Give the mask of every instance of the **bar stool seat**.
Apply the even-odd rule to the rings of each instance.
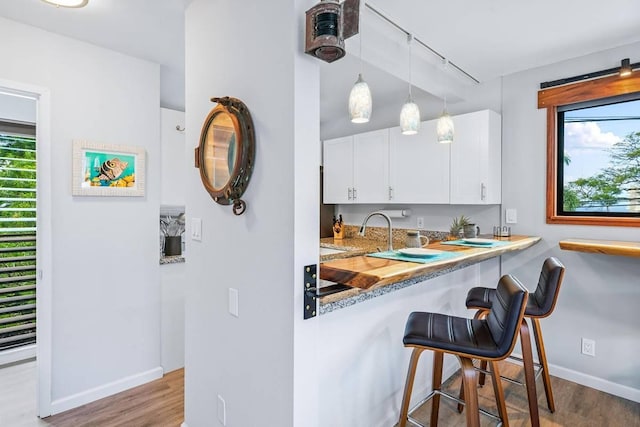
[[[480,426],[477,390],[477,373],[472,364],[472,358],[488,361],[497,372],[497,361],[502,360],[510,354],[515,344],[518,331],[523,319],[528,293],[519,281],[513,276],[505,275],[500,280],[496,289],[495,300],[483,319],[470,319],[435,313],[417,312],[411,313],[406,324],[403,342],[406,347],[413,347],[404,393],[399,422],[400,427],[405,427],[408,421],[420,425],[410,417],[409,405],[418,361],[422,352],[428,349],[434,351],[433,391],[425,400],[433,398],[430,426],[437,426],[440,395],[459,400],[441,391],[443,355],[449,353],[457,356],[462,366],[462,376],[467,408],[466,414],[467,426],[472,427]],[[498,405],[499,416],[504,426],[508,426],[504,397],[500,381],[492,381]]]
[[[555,407],[548,368],[548,366],[539,319],[547,317],[552,313],[556,305],[565,270],[564,266],[556,257],[549,257],[544,261],[535,292],[530,294],[527,303],[524,316],[532,320],[535,341],[539,359],[538,374],[543,374],[543,381],[548,407],[551,413],[555,411]],[[488,313],[495,301],[497,294],[495,289],[483,287],[475,287],[469,290],[466,301],[467,308],[478,310],[474,318],[481,318]],[[530,414],[534,423],[534,416],[537,420],[537,399],[535,395],[529,398]],[[522,361],[525,365],[525,370],[534,370],[533,361],[525,357],[522,359],[511,357]],[[479,383],[484,385],[484,373],[480,373]],[[486,363],[481,361],[481,370],[486,370]],[[529,378],[525,382],[529,391],[531,386]],[[535,375],[531,381],[535,384]],[[523,342],[525,337],[520,337]],[[461,388],[461,395],[464,393]]]

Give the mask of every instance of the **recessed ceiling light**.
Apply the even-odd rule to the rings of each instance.
[[[53,5],[57,7],[78,8],[86,6],[88,4],[88,0],[41,0],[47,3]]]

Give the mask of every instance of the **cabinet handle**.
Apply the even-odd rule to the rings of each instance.
[[[393,198],[393,188],[391,187],[389,187],[389,200],[392,200]]]
[[[481,200],[484,201],[486,197],[486,185],[483,183],[481,183]]]
[[[353,192],[352,188],[349,187],[348,190],[348,200],[352,200],[353,196]]]
[[[357,198],[357,189],[355,188],[353,188],[353,200],[356,200]]]

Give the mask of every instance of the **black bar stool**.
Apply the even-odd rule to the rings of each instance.
[[[413,347],[403,398],[399,420],[400,427],[405,427],[408,421],[420,426],[410,415],[409,406],[418,360],[423,350],[434,350],[434,358],[432,392],[422,403],[433,398],[430,426],[437,427],[440,396],[448,397],[460,402],[460,400],[441,391],[443,357],[444,353],[457,355],[462,367],[462,381],[466,398],[466,419],[468,427],[479,427],[480,423],[477,390],[478,380],[476,371],[472,363],[472,358],[491,362],[493,372],[499,375],[497,361],[502,360],[510,354],[515,344],[519,328],[522,323],[528,295],[527,291],[515,277],[506,274],[498,282],[495,299],[497,303],[492,304],[487,315],[480,319],[470,319],[434,313],[418,312],[411,313],[407,321],[403,340],[405,347]],[[508,427],[507,413],[502,386],[500,380],[493,380],[494,388],[500,418],[504,426]]]
[[[557,301],[565,270],[564,266],[556,257],[549,257],[544,261],[536,290],[530,296],[527,302],[524,316],[532,320],[535,341],[540,363],[536,364],[523,353],[523,359],[510,356],[512,358],[522,361],[525,369],[525,382],[529,396],[529,409],[533,425],[535,426],[538,418],[537,397],[535,393],[535,376],[527,374],[534,371],[534,365],[539,368],[537,375],[542,373],[544,386],[548,407],[551,412],[555,412],[555,408],[546,355],[539,319],[547,317],[553,312]],[[496,289],[481,287],[476,287],[469,290],[466,301],[467,308],[478,310],[474,318],[481,318],[489,312],[496,298]],[[483,385],[487,365],[485,361],[481,361],[481,372],[479,382]],[[530,346],[527,327],[526,337],[521,333],[521,344]],[[464,392],[461,386],[461,397]],[[509,379],[512,383],[516,381]],[[530,395],[533,389],[533,396]]]

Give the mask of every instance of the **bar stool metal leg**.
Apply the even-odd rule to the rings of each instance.
[[[542,335],[539,318],[532,318],[532,323],[538,356],[540,364],[542,368],[543,381],[548,407],[551,413],[555,412],[555,407],[551,384],[550,376],[548,366],[545,349],[542,337]]]

